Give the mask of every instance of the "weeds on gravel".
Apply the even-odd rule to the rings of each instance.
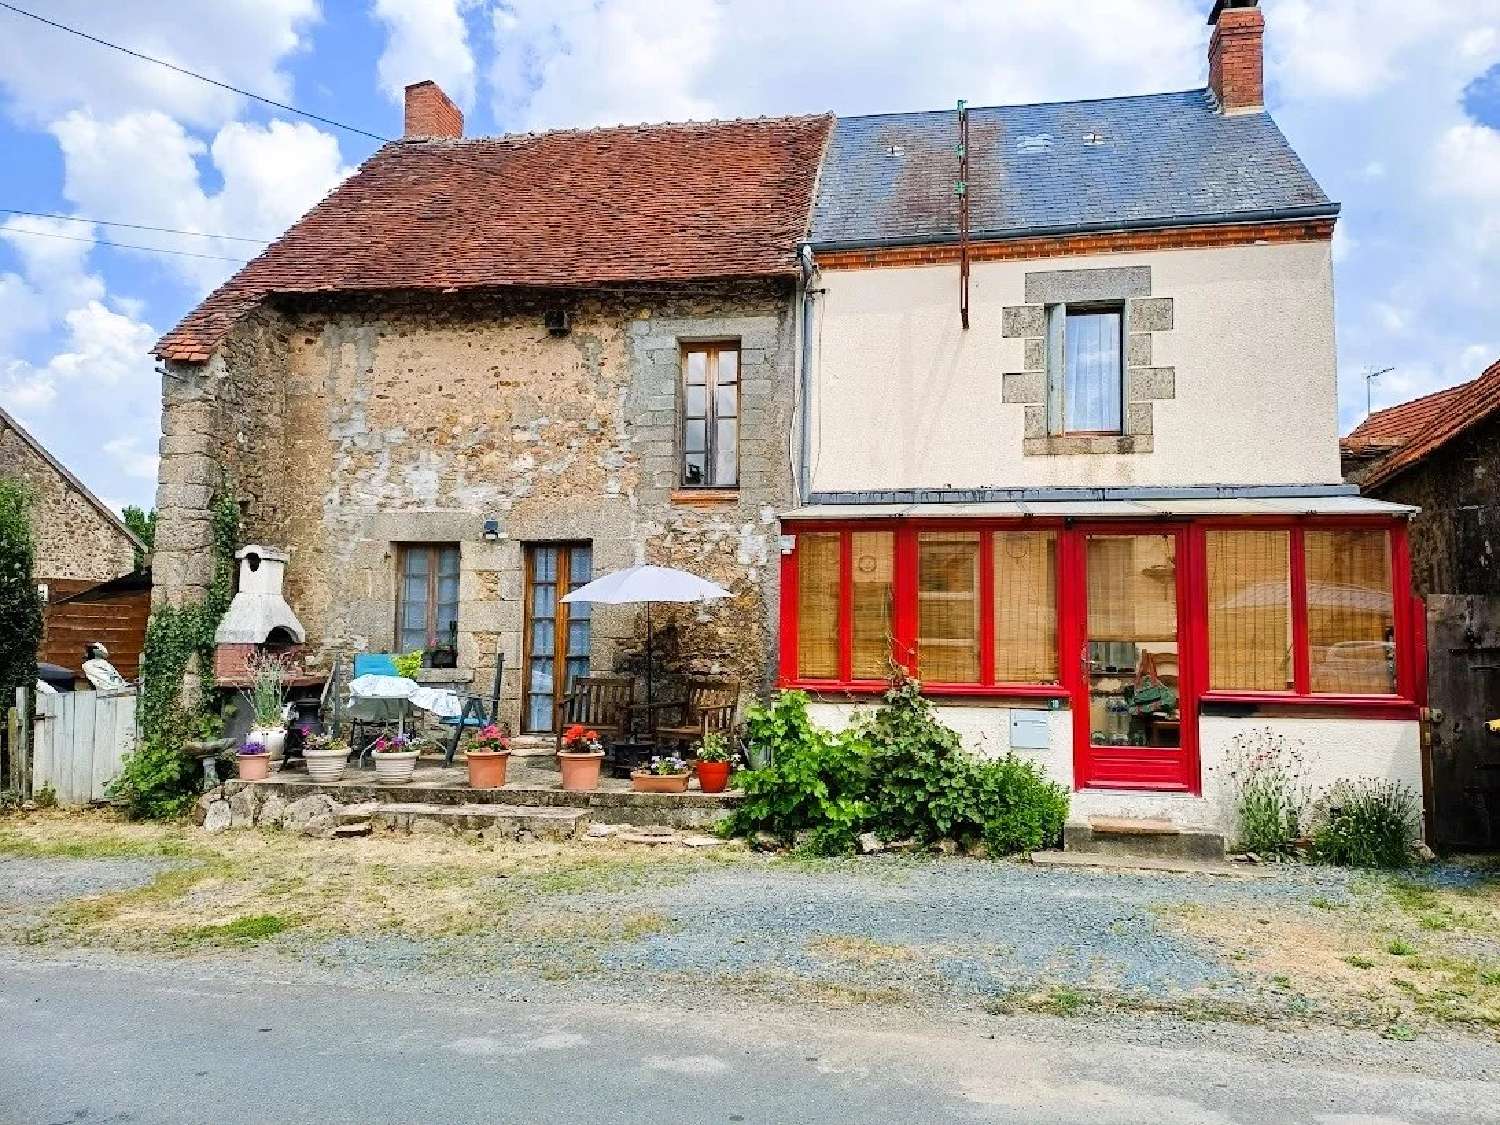
[[[258,914],[237,918],[229,922],[181,928],[174,933],[177,944],[187,946],[203,944],[220,945],[235,945],[252,944],[275,936],[295,926],[296,921],[276,914]]]

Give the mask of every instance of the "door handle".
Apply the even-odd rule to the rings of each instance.
[[[1092,670],[1092,662],[1089,658],[1089,650],[1088,643],[1084,642],[1080,647],[1079,654],[1079,661],[1080,675],[1086,680]]]

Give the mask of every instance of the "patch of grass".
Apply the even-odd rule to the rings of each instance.
[[[1410,1042],[1417,1038],[1417,1032],[1407,1024],[1399,1021],[1389,1025],[1381,1031],[1381,1037],[1390,1040],[1402,1042]]]
[[[179,943],[184,945],[205,944],[252,944],[275,936],[295,926],[295,920],[275,914],[259,914],[241,917],[225,923],[196,926],[179,929],[175,935]]]
[[[1079,990],[1066,986],[1055,986],[1047,992],[1042,1005],[1042,1009],[1060,1017],[1075,1016],[1084,1005],[1084,996]]]
[[[1310,905],[1315,908],[1320,910],[1331,911],[1344,909],[1343,904],[1338,903],[1323,896],[1316,896],[1310,900]]]
[[[131,837],[119,835],[88,835],[70,839],[41,839],[13,831],[0,832],[0,854],[8,857],[43,859],[55,858],[84,860],[118,858],[185,858],[194,854],[186,841],[175,835],[156,837]]]
[[[1372,969],[1376,963],[1372,958],[1358,953],[1349,955],[1344,958],[1345,962],[1353,967],[1363,970]]]
[[[911,948],[900,945],[881,943],[867,937],[856,935],[823,935],[807,941],[807,948],[816,955],[836,960],[868,965],[886,962],[911,960],[915,954]]]
[[[1416,947],[1404,939],[1398,937],[1391,940],[1386,947],[1386,951],[1393,956],[1408,957],[1415,955],[1418,951]]]
[[[1438,913],[1420,915],[1418,922],[1420,928],[1427,931],[1444,931],[1452,928],[1452,920],[1448,915]]]
[[[1392,878],[1387,885],[1387,890],[1390,896],[1402,910],[1412,914],[1419,914],[1436,909],[1439,905],[1438,896],[1432,889],[1408,878]]]

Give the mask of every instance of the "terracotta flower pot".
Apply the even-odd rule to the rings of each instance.
[[[696,771],[700,788],[704,793],[719,793],[724,791],[727,787],[730,771],[730,763],[726,761],[716,762],[707,762],[701,761],[696,764]]]
[[[250,755],[237,755],[238,776],[241,780],[254,781],[264,780],[268,778],[270,770],[270,762],[268,754],[262,753]]]
[[[403,752],[374,752],[373,757],[378,781],[382,783],[397,784],[409,782],[413,775],[420,751],[412,750]]]
[[[469,782],[471,789],[497,789],[505,784],[510,751],[483,752],[468,750],[466,754]]]
[[[335,782],[342,779],[347,762],[348,750],[340,749],[329,751],[304,748],[303,753],[308,775],[311,780],[322,783]]]
[[[691,775],[687,773],[672,775],[658,775],[643,771],[633,771],[631,775],[632,789],[639,792],[662,793],[680,793],[686,791]]]
[[[265,745],[270,771],[279,771],[283,766],[287,733],[285,727],[264,727],[256,725],[251,728],[248,739]]]
[[[602,760],[604,756],[602,752],[580,753],[559,752],[557,756],[561,775],[561,785],[564,790],[575,791],[585,791],[597,789]]]

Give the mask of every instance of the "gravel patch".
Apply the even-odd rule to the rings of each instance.
[[[178,860],[151,858],[104,858],[92,859],[15,857],[0,859],[0,914],[8,925],[29,925],[41,920],[47,910],[66,901],[146,886],[158,874],[180,864]]]

